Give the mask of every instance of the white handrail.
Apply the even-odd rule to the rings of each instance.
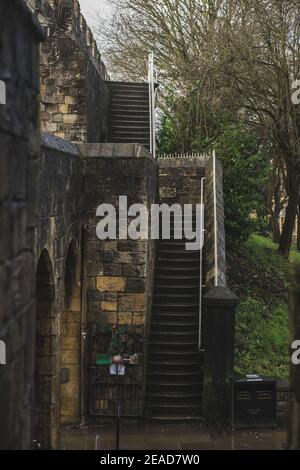
[[[217,215],[217,193],[216,172],[216,153],[214,149],[213,154],[213,189],[214,211],[214,264],[215,264],[214,268],[215,274],[214,273],[215,281],[215,286],[218,286],[218,236]]]
[[[203,284],[202,280],[203,274],[203,251],[205,231],[205,221],[204,214],[205,210],[204,201],[204,183],[206,178],[204,176],[201,180],[201,216],[200,227],[201,231],[200,238],[200,279],[199,284],[200,282],[199,291],[199,328],[198,345],[199,351],[202,350],[202,292]]]
[[[153,51],[149,54],[148,69],[149,95],[149,105],[150,127],[150,152],[155,159],[156,157],[156,137],[155,114],[155,99],[156,95],[155,90],[155,85],[154,81],[155,79],[154,74],[155,76],[154,61],[154,55]]]

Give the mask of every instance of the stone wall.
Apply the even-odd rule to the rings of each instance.
[[[111,341],[112,327],[117,324],[125,328],[128,334],[128,341],[125,348],[128,353],[144,353],[144,342],[150,313],[155,254],[155,242],[147,240],[131,241],[133,240],[101,241],[96,237],[96,227],[100,219],[96,215],[96,208],[103,203],[111,203],[118,209],[119,195],[126,195],[128,199],[128,206],[135,203],[143,203],[148,207],[157,200],[157,167],[155,162],[144,148],[137,144],[114,144],[90,145],[81,145],[81,152],[85,156],[87,167],[87,198],[86,205],[88,209],[87,251],[88,307],[88,323],[90,334],[90,346],[89,365],[95,365],[96,354],[107,352]],[[142,363],[140,368],[135,368],[135,373],[142,383],[143,368]]]
[[[288,418],[288,414],[289,392],[289,383],[286,381],[278,380],[277,383],[277,421],[279,425],[285,425],[287,422]]]
[[[80,392],[78,380],[80,365],[79,356],[81,347],[80,342],[81,317],[80,312],[80,297],[75,292],[80,289],[81,243],[81,236],[84,223],[84,165],[83,160],[76,146],[66,141],[47,134],[42,134],[42,150],[39,162],[38,175],[39,187],[37,200],[39,217],[35,237],[35,255],[36,267],[46,251],[49,262],[49,270],[53,280],[52,284],[53,296],[50,309],[48,294],[44,283],[39,293],[39,277],[37,272],[37,309],[35,362],[41,369],[40,374],[44,374],[44,389],[48,383],[45,400],[41,405],[49,411],[40,424],[40,431],[33,437],[41,439],[49,440],[47,445],[56,448],[57,426],[68,417],[78,423],[80,419],[80,412],[78,408],[80,397]],[[72,334],[64,332],[64,321],[65,311],[69,318],[69,329],[77,328],[72,340]],[[68,379],[64,385],[60,385],[60,371],[62,367],[68,370]],[[68,286],[67,274],[71,269],[74,276],[74,286]],[[71,300],[72,308],[67,304],[66,293],[71,290]],[[67,390],[73,386],[76,381],[76,390]],[[77,368],[77,377],[75,380],[73,371]],[[72,325],[70,320],[71,316],[76,317]],[[69,359],[72,355],[77,357],[74,361]],[[51,435],[46,434],[50,428]],[[47,399],[52,400],[48,405]],[[37,350],[41,344],[41,351]],[[71,253],[74,259],[70,259]]]
[[[201,178],[205,176],[205,167],[208,157],[204,155],[199,157],[186,157],[182,158],[168,157],[158,159],[159,165],[159,177],[160,201],[170,204],[177,203],[182,204],[199,204],[201,201]]]
[[[84,174],[84,161],[77,147],[69,142],[51,135],[43,133],[41,136],[41,144],[42,150],[39,162],[38,175],[39,186],[38,195],[38,212],[39,216],[35,247],[37,260],[42,250],[46,247],[49,252],[51,258],[55,258],[57,265],[63,265],[65,256],[65,248],[75,236],[76,242],[80,242],[78,236],[84,216],[84,191],[85,187]],[[63,271],[58,267],[58,272],[56,278],[59,278],[58,273]]]
[[[201,156],[177,158],[171,157],[159,158],[159,165],[160,171],[159,175],[160,201],[171,204],[175,203],[184,204],[201,204],[201,179],[205,178],[204,184],[205,224],[204,261],[204,273],[206,277],[206,285],[205,290],[207,291],[214,286],[215,278],[215,245],[214,202],[214,178],[213,180],[214,169],[213,158],[205,155]],[[216,158],[216,179],[217,243],[218,269],[218,285],[226,285],[225,237],[222,168],[220,163]]]
[[[68,0],[63,2],[42,0],[35,0],[33,8],[47,35],[46,41],[42,48],[41,55],[41,130],[73,142],[106,142],[108,137],[109,92],[104,82],[108,77],[93,35],[80,11],[80,6],[78,0]]]
[[[7,349],[7,365],[0,365],[0,449],[25,449],[30,447],[32,435],[33,391],[33,357],[35,307],[34,296],[34,229],[36,221],[37,179],[36,169],[40,151],[38,111],[39,107],[39,42],[42,38],[42,31],[22,0],[2,0],[0,4],[1,27],[0,32],[0,78],[6,82],[7,96],[6,105],[0,105],[0,297],[0,340],[5,341]]]

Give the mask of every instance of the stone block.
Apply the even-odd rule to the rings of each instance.
[[[119,311],[122,312],[135,312],[144,311],[145,309],[145,294],[120,294],[119,301]]]
[[[66,351],[62,350],[61,353],[61,363],[67,365],[77,364],[79,360],[79,357],[78,350],[70,350]]]
[[[69,106],[66,104],[60,104],[58,110],[59,108],[59,113],[63,114],[67,114],[69,111]]]
[[[103,301],[101,303],[101,310],[106,311],[117,311],[117,307],[118,303],[117,302]]]
[[[97,289],[102,292],[121,292],[125,291],[126,285],[126,279],[121,277],[106,277],[102,276],[104,277],[97,277],[96,284]]]
[[[80,348],[80,340],[78,335],[78,333],[76,337],[66,336],[61,336],[60,339],[60,347],[61,351],[67,351],[65,352],[72,351],[76,351],[78,352]]]
[[[61,414],[62,418],[73,417],[78,417],[79,413],[79,400],[76,398],[62,398],[61,401]]]
[[[78,122],[79,120],[79,115],[77,114],[63,114],[63,123],[68,124],[74,124]]]
[[[146,288],[146,283],[145,279],[136,279],[128,278],[126,284],[126,292],[137,293],[141,293],[145,292]]]
[[[104,276],[108,276],[119,277],[123,275],[122,270],[122,268],[120,264],[107,264],[109,265],[104,264],[103,267],[103,274]]]
[[[107,325],[112,325],[116,324],[117,320],[117,312],[115,312],[101,311],[96,320],[98,321],[102,328],[103,327]]]
[[[78,400],[80,393],[80,385],[79,381],[69,381],[68,383],[62,384],[61,385],[61,396],[62,400],[65,399],[73,399]]]

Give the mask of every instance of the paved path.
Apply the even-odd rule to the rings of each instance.
[[[142,424],[138,425],[121,425],[120,448],[124,450],[200,450],[245,449],[278,450],[283,449],[286,439],[286,431],[283,429],[271,429],[255,431],[250,431],[238,430],[234,432],[227,430],[210,430],[205,427],[197,425],[187,425],[165,426],[149,424]],[[102,450],[111,450],[115,449],[115,427],[110,425],[108,426],[90,426],[79,428],[63,428],[60,432],[60,449],[75,450],[90,450],[95,449],[95,438],[99,434]]]

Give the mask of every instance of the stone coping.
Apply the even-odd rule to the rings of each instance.
[[[80,157],[81,155],[80,151],[76,145],[68,141],[48,133],[42,133],[41,136],[41,146],[44,148],[49,148],[66,154]]]
[[[85,143],[83,144],[78,144],[77,146],[81,153],[84,158],[131,158],[148,159],[154,162],[156,161],[154,159],[146,148],[140,144],[134,143]]]
[[[121,143],[93,143],[75,144],[51,134],[43,132],[45,133],[41,133],[41,147],[51,149],[70,155],[77,156],[83,158],[114,158],[112,159],[131,158],[148,159],[155,163],[155,161],[147,149],[140,144],[130,143],[131,144]]]

